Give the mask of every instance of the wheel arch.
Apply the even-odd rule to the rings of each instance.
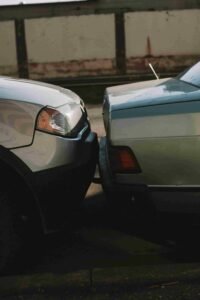
[[[23,162],[13,153],[9,150],[2,146],[0,146],[0,170],[1,174],[0,189],[8,189],[9,193],[13,194],[13,199],[17,199],[17,205],[23,212],[28,213],[34,214],[35,219],[37,222],[39,227],[43,230],[43,220],[38,199],[34,189],[35,184],[34,179],[32,172],[27,165]]]

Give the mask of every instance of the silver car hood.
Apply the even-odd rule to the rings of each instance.
[[[70,90],[50,84],[40,82],[36,81],[21,79],[17,79],[6,77],[0,77],[0,99],[6,100],[23,101],[41,106],[49,106],[56,107],[72,102],[80,103],[80,97],[74,93]]]
[[[106,88],[106,97],[109,102],[110,111],[114,111],[118,110],[154,105],[165,104],[173,102],[180,102],[190,100],[195,100],[199,98],[200,89],[194,86],[180,80],[171,78],[165,78],[165,79],[146,81],[142,82],[116,86]]]
[[[0,129],[1,133],[0,138],[0,144],[5,147],[10,149],[28,146],[33,142],[36,119],[38,114],[42,107],[49,106],[57,109],[61,106],[72,103],[76,103],[81,111],[81,106],[80,104],[81,100],[78,95],[69,90],[65,89],[61,87],[35,81],[28,80],[14,79],[7,77],[0,77]]]

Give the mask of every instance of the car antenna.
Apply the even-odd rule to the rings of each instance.
[[[160,79],[159,78],[153,67],[151,63],[149,63],[149,66],[151,69],[156,78],[156,79]]]

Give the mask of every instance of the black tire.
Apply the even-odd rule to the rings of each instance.
[[[16,253],[18,253],[20,248],[21,243],[21,239],[19,235],[18,234],[18,228],[17,219],[14,214],[14,210],[9,202],[9,197],[7,192],[3,191],[4,192],[0,192],[0,272],[1,272],[7,269],[8,265],[10,265],[16,256]]]
[[[28,253],[33,245],[37,245],[33,242],[37,239],[37,240],[42,237],[42,232],[39,227],[28,214],[25,215],[23,210],[15,205],[18,201],[17,196],[13,196],[13,193],[8,191],[1,191],[0,194],[0,274],[6,274],[10,272],[16,271],[20,272],[21,268],[23,269],[25,263],[28,267],[30,260],[30,256],[28,259]]]

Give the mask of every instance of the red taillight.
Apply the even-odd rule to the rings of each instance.
[[[118,146],[116,147],[111,147],[109,150],[109,156],[110,160],[111,168],[114,173],[140,173],[141,171],[141,169],[134,154],[130,148],[122,146]]]

